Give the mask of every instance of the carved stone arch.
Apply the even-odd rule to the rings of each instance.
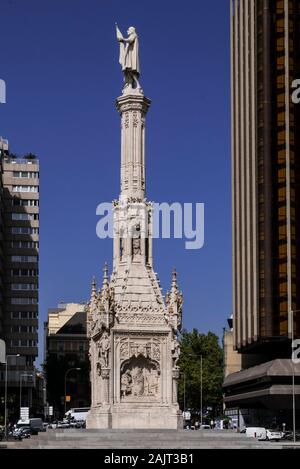
[[[136,357],[137,356],[131,356],[130,358],[123,361],[120,368],[121,374],[126,370],[126,367],[136,360],[141,359],[146,362],[149,362],[149,365],[155,367],[159,374],[160,374],[160,363],[157,361],[149,358],[145,358],[142,354],[140,354]]]

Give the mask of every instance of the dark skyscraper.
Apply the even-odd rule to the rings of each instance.
[[[28,154],[23,159],[9,153],[9,148],[7,140],[0,139],[1,179],[1,275],[1,312],[0,337],[5,341],[7,355],[19,355],[18,359],[10,357],[8,361],[8,384],[10,391],[10,395],[17,397],[12,405],[14,412],[18,413],[20,388],[22,383],[22,405],[31,405],[34,397],[32,393],[35,376],[34,362],[38,354],[38,278],[39,246],[39,162],[34,155]],[[4,384],[4,369],[0,376],[0,385]]]
[[[292,402],[288,397],[288,404],[280,400],[280,390],[271,387],[272,378],[286,387],[281,392],[287,397],[291,392],[289,376],[292,372],[291,343],[293,324],[295,337],[300,337],[300,128],[300,105],[293,102],[293,81],[300,78],[300,0],[231,0],[232,139],[233,233],[233,309],[234,343],[237,350],[243,354],[243,369],[257,365],[265,368],[257,371],[262,377],[269,374],[269,391],[263,391],[263,384],[253,386],[253,382],[258,379],[254,368],[240,373],[233,380],[229,377],[225,382],[226,403],[231,405],[247,407],[266,408],[285,406]],[[257,392],[255,400],[250,398],[251,392]],[[279,400],[275,403],[275,395]]]
[[[279,0],[232,1],[232,157],[233,189],[234,317],[235,345],[241,352],[261,349],[264,353],[272,350],[274,342],[289,354],[290,345],[287,339],[292,337],[292,312],[300,309],[300,113],[300,106],[292,102],[292,81],[300,77],[300,2]],[[300,312],[295,317],[295,333],[300,334]]]

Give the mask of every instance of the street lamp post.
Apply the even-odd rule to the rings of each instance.
[[[294,364],[292,360],[292,391],[293,411],[293,435],[294,443],[296,443],[296,403],[295,382],[295,373]],[[300,312],[300,310],[292,310],[291,313],[291,319],[292,339],[292,346],[293,348],[294,338],[294,314]]]
[[[202,428],[203,422],[203,357],[204,356],[200,355],[200,413],[200,423],[201,427],[199,428]]]
[[[185,416],[186,408],[186,375],[185,373],[183,374],[184,380],[184,414]]]
[[[200,428],[202,428],[203,422],[203,355],[201,354],[189,354],[190,357],[196,357],[200,358]]]
[[[70,372],[74,370],[79,371],[82,369],[80,368],[71,368],[67,370],[65,374],[65,379],[64,386],[65,384],[64,391],[64,414],[66,414],[66,396],[67,380],[67,376]]]
[[[7,393],[8,381],[7,377],[8,373],[8,358],[17,357],[18,357],[21,355],[19,354],[15,355],[6,355],[5,368],[5,405],[4,403],[5,408],[4,425],[5,438],[7,441]]]
[[[33,373],[21,373],[20,376],[20,399],[19,397],[20,403],[20,418],[21,416],[22,399],[22,378],[25,377],[33,376]]]

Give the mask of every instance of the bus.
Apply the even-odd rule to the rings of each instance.
[[[85,421],[87,417],[87,415],[90,410],[90,408],[72,408],[65,413],[65,417],[66,419],[70,419],[78,421]]]

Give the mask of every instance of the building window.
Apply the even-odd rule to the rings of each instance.
[[[12,227],[12,234],[31,234],[31,228],[27,227]]]
[[[25,199],[21,199],[14,197],[12,200],[12,205],[15,206],[39,206],[39,200]]]
[[[12,328],[19,329],[12,332],[30,333],[36,333],[37,331],[37,327],[33,326],[30,326],[23,325],[19,326],[12,326]]]
[[[79,343],[79,352],[84,352],[84,344],[83,343]]]
[[[11,312],[11,319],[37,319],[37,312],[23,311],[21,312]],[[30,326],[33,327],[35,326]],[[32,331],[35,332],[37,331]]]
[[[13,171],[13,177],[16,178],[37,178],[39,177],[39,173],[38,172],[20,171]]]
[[[29,186],[15,185],[17,186],[13,186],[12,191],[15,192],[25,192],[38,193],[38,186]]]
[[[11,312],[11,318],[14,319],[19,319],[20,315],[20,313],[18,312]]]
[[[19,340],[13,339],[10,341],[11,347],[19,347]]]
[[[18,305],[22,305],[37,304],[38,302],[37,298],[11,298],[11,304]]]
[[[11,261],[14,262],[24,262],[33,263],[38,261],[38,257],[36,256],[11,256]]]
[[[26,366],[32,366],[34,362],[34,357],[30,356],[26,356]]]
[[[12,213],[12,220],[17,221],[21,220],[22,221],[28,221],[39,220],[39,216],[38,214],[20,213]]]
[[[36,249],[39,247],[39,243],[35,241],[12,241],[11,243],[11,247],[14,248],[21,248]]]
[[[11,346],[14,347],[36,347],[37,345],[37,341],[35,340],[17,339],[19,340],[13,339],[11,341]]]
[[[28,290],[31,291],[35,291],[38,289],[38,285],[33,283],[21,283],[19,284],[11,284],[11,290],[15,290],[13,291],[19,290],[24,291]]]
[[[11,275],[17,277],[15,276],[22,277],[34,277],[38,276],[38,269],[12,269],[11,271]]]
[[[11,230],[12,234],[39,234],[39,230],[38,228],[24,227],[12,227]]]
[[[32,220],[34,219],[32,214],[24,213],[13,213],[11,214],[12,220],[18,221],[20,220],[25,221]]]

